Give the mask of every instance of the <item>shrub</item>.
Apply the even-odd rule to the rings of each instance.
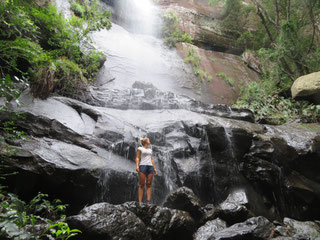
[[[230,77],[229,77],[225,74],[227,73],[221,72],[215,75],[218,77],[220,77],[226,81],[230,87],[233,87],[234,85],[234,79]]]
[[[179,20],[176,14],[170,10],[161,16],[163,17],[164,25],[162,26],[164,42],[167,46],[171,47],[175,47],[175,45],[179,42],[181,42],[192,43],[192,39],[190,35],[188,33],[184,33],[184,34],[180,31],[178,27],[179,23]]]
[[[84,17],[85,13],[85,11],[84,7],[80,4],[74,1],[74,2],[71,3],[71,9],[74,13],[76,16],[80,17]]]
[[[46,199],[48,195],[40,193],[28,203],[25,202],[20,199],[14,194],[8,193],[4,191],[4,187],[0,185],[0,197],[1,201],[0,208],[0,236],[6,239],[35,239],[39,240],[44,238],[47,239],[67,239],[81,232],[79,229],[70,229],[66,223],[62,221],[66,216],[62,214],[66,208],[66,205],[61,204],[61,200],[55,200],[52,202]],[[50,226],[41,233],[34,230],[34,225],[40,223]],[[52,222],[57,220],[61,220],[57,225]],[[28,224],[32,228],[25,228]]]
[[[196,54],[195,50],[192,48],[193,49],[189,50],[186,58],[184,58],[184,61],[191,64],[194,70],[195,74],[200,80],[201,82],[204,80],[210,81],[212,80],[212,76],[210,74],[200,67],[201,59],[201,57],[200,56]]]
[[[299,119],[303,122],[316,122],[320,121],[320,105],[314,105],[309,103],[305,101],[296,101],[292,99],[279,96],[279,90],[271,89],[267,87],[269,82],[262,82],[261,83],[253,82],[246,88],[246,90],[234,106],[244,108],[250,109],[256,116],[260,120],[264,120],[268,123],[273,124],[282,124],[286,122],[291,119]]]
[[[35,97],[46,98],[51,92],[55,91],[61,94],[74,97],[76,92],[85,89],[86,85],[94,80],[99,69],[101,53],[94,50],[84,52],[82,48],[86,48],[91,41],[89,37],[89,32],[105,28],[111,28],[111,22],[109,21],[110,13],[100,10],[96,0],[91,2],[91,4],[85,8],[81,4],[82,10],[86,9],[83,18],[72,17],[68,20],[58,13],[55,6],[49,4],[47,7],[39,8],[33,1],[25,0],[19,1],[14,0],[10,1],[0,1],[1,6],[0,11],[1,16],[5,19],[5,23],[1,21],[0,40],[0,77],[4,78],[7,73],[11,76],[25,77],[31,84],[31,91]],[[21,16],[22,22],[16,15]]]

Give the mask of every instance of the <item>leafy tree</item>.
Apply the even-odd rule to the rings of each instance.
[[[263,111],[265,117],[274,115],[273,105],[286,106],[292,110],[285,119],[299,116],[303,118],[307,118],[308,109],[314,110],[314,117],[309,117],[310,121],[319,121],[319,114],[318,107],[306,104],[300,104],[292,100],[290,89],[294,80],[300,76],[314,72],[320,71],[320,33],[317,27],[317,20],[320,16],[320,2],[317,0],[252,0],[244,2],[233,0],[210,0],[214,4],[223,1],[225,14],[230,15],[236,22],[230,21],[227,17],[223,19],[223,23],[227,26],[232,29],[232,22],[236,27],[239,22],[244,24],[242,29],[240,28],[242,32],[238,37],[238,42],[247,49],[257,51],[261,63],[262,75],[262,83],[254,83],[244,91],[242,96],[236,106],[248,107],[254,110],[256,114]],[[279,116],[281,119],[280,108],[279,110]]]

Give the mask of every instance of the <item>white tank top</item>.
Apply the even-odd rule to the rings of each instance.
[[[152,151],[152,150],[148,148],[149,149],[147,149],[143,147],[137,147],[139,148],[137,149],[141,151],[140,157],[141,155],[141,159],[139,165],[146,165],[153,166],[152,163],[151,159]]]

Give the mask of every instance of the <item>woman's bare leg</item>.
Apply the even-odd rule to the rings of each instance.
[[[147,185],[146,183],[147,187],[146,191],[147,193],[147,201],[150,201],[151,199],[151,186],[153,178],[153,174],[148,174],[147,179]]]
[[[144,173],[140,172],[139,173],[139,183],[138,194],[138,198],[139,202],[142,202],[144,190],[145,183],[146,179],[146,175]]]

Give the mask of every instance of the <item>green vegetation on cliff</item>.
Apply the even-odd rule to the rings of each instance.
[[[320,16],[320,2],[317,0],[288,0],[284,1],[274,0],[267,0],[263,1],[255,0],[246,1],[236,0],[210,0],[211,5],[220,2],[224,2],[223,19],[223,24],[228,29],[233,30],[238,38],[239,45],[257,53],[257,59],[260,63],[261,74],[262,78],[261,82],[252,84],[244,89],[243,94],[235,106],[250,108],[259,118],[276,119],[275,123],[281,123],[290,118],[301,118],[307,121],[315,122],[320,120],[320,111],[319,106],[310,105],[306,102],[297,102],[292,100],[290,89],[294,80],[303,75],[318,71],[320,71],[320,33],[316,23]]]
[[[38,6],[39,1],[27,0],[0,0],[0,143],[0,181],[16,173],[6,165],[7,161],[15,161],[11,155],[19,150],[9,145],[14,141],[25,139],[24,132],[16,127],[15,120],[24,116],[9,112],[6,104],[12,100],[17,100],[21,92],[20,88],[30,85],[33,96],[45,99],[53,92],[68,96],[74,96],[79,91],[86,88],[87,84],[91,83],[95,78],[104,55],[90,47],[90,39],[88,34],[93,31],[111,27],[110,16],[109,12],[99,10],[98,1],[91,1],[83,8],[83,2],[77,2],[84,10],[83,15],[74,16],[67,20],[62,15],[58,13],[56,7],[50,4]],[[28,203],[21,200],[15,195],[6,191],[2,181],[0,187],[0,239],[26,239],[30,240],[51,239],[68,239],[81,231],[71,228],[63,221],[66,215],[60,214],[67,208],[57,200],[50,202],[45,194],[40,193]]]
[[[196,52],[194,49],[195,48],[193,48],[189,50],[187,55],[184,59],[184,60],[186,63],[190,63],[192,65],[195,75],[199,78],[201,82],[205,80],[207,80],[209,83],[212,79],[212,76],[200,66],[201,64],[201,58]]]
[[[192,40],[191,36],[187,33],[182,33],[178,27],[178,26],[180,22],[178,17],[173,11],[169,10],[170,11],[165,12],[162,17],[164,22],[164,25],[162,26],[163,34],[163,40],[166,45],[170,47],[175,47],[175,45],[179,42],[193,43],[192,42]]]
[[[45,98],[51,93],[55,92],[72,97],[79,90],[84,89],[86,85],[95,79],[100,63],[101,53],[88,47],[90,41],[88,34],[92,31],[104,28],[111,28],[111,23],[109,20],[110,12],[102,11],[98,11],[97,1],[93,1],[83,18],[79,18],[74,16],[67,20],[62,15],[58,13],[56,7],[50,4],[45,7],[39,7],[34,1],[28,0],[0,0],[0,18],[2,19],[0,23],[0,78],[4,79],[8,73],[12,79],[23,79],[31,84],[31,90],[34,97]]]

